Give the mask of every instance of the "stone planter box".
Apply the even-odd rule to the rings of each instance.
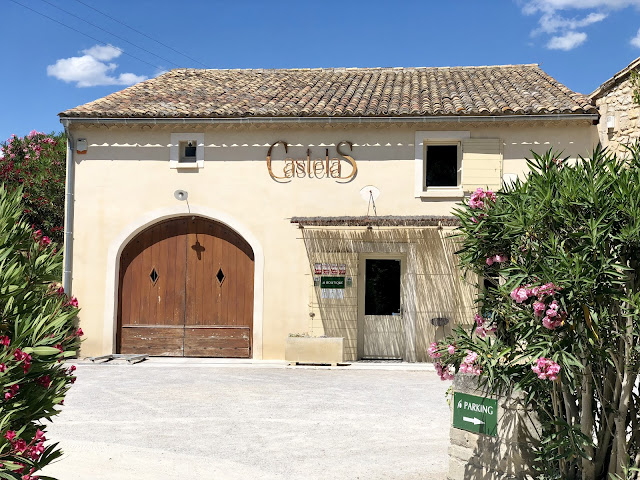
[[[344,339],[341,337],[287,337],[285,345],[285,360],[293,364],[301,363],[310,364],[329,364],[334,366],[344,361]]]

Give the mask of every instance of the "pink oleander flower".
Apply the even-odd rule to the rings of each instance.
[[[4,363],[0,363],[0,373],[4,373],[7,369],[6,365]]]
[[[476,323],[477,326],[481,326],[483,325],[485,320],[484,319],[481,315],[477,314],[475,314],[474,319]]]
[[[40,244],[44,247],[48,247],[51,243],[51,241],[49,237],[47,236],[43,236],[40,241]]]
[[[67,305],[71,306],[75,308],[78,308],[79,304],[77,298],[73,296],[72,296]]]
[[[23,453],[27,448],[27,444],[25,440],[23,439],[17,439],[13,445],[15,450],[16,450],[21,453]]]
[[[45,375],[36,379],[36,383],[47,389],[49,388],[52,382],[50,377],[49,375]]]
[[[531,367],[533,372],[536,373],[539,379],[555,381],[557,378],[561,368],[557,363],[550,359],[544,357],[540,357],[542,358],[537,359],[536,363]]]
[[[434,365],[437,373],[440,377],[442,381],[449,380],[453,380],[454,376],[451,370],[451,365],[444,365],[444,366],[439,362],[438,362]]]
[[[478,188],[475,192],[471,194],[469,201],[469,207],[473,209],[484,209],[488,204],[487,202],[496,202],[496,196],[493,192],[489,190],[485,192],[482,188]]]
[[[45,441],[46,439],[46,438],[43,431],[39,429],[37,429],[36,434],[34,438],[34,440],[39,441]]]
[[[544,314],[546,307],[545,303],[540,301],[536,301],[533,305],[534,314],[537,316],[541,316]]]
[[[12,441],[16,436],[16,432],[14,431],[8,430],[3,437],[10,441]]]
[[[75,335],[79,337],[79,336],[83,336],[84,334],[82,328],[78,328],[78,329],[75,334]]]
[[[495,255],[494,258],[494,262],[501,263],[507,262],[508,260],[508,256],[504,254],[499,254],[501,255]]]
[[[490,257],[486,258],[486,263],[489,267],[490,266],[494,263],[494,259],[493,257]]]
[[[550,330],[554,330],[559,327],[563,325],[563,323],[564,323],[562,318],[556,318],[554,321],[551,317],[545,316],[542,321],[543,326],[546,328]]]
[[[0,345],[5,346],[9,346],[10,344],[10,339],[9,337],[5,335],[0,337]]]
[[[448,346],[447,350],[450,355],[453,355],[455,353],[455,349],[456,350],[454,345],[448,345]]]
[[[427,350],[428,355],[432,358],[440,358],[442,354],[438,352],[438,346],[437,342],[432,342]]]
[[[512,291],[510,295],[513,300],[520,304],[527,300],[529,298],[529,294],[526,287],[518,287]]]
[[[8,391],[6,392],[5,393],[5,400],[7,400],[13,398],[17,393],[19,389],[19,384],[15,384],[8,387],[7,386]]]
[[[481,366],[475,365],[476,359],[477,361],[478,354],[467,349],[467,355],[460,365],[459,372],[462,373],[467,373],[472,374],[477,376],[481,374],[482,370]]]

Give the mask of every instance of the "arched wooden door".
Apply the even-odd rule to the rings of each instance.
[[[222,357],[234,357],[251,358],[252,352],[254,256],[251,247],[241,236],[222,224],[199,217],[180,217],[155,224],[139,234],[126,246],[121,256],[118,318],[117,349],[119,353],[143,353],[151,355]]]

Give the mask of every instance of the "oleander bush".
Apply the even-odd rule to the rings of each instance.
[[[465,270],[477,273],[482,282],[478,300],[479,310],[474,327],[469,331],[460,328],[443,343],[431,345],[430,354],[437,359],[438,374],[445,380],[457,373],[478,375],[480,384],[497,393],[522,392],[529,407],[537,412],[543,427],[541,442],[535,448],[540,479],[636,479],[640,465],[640,401],[638,376],[640,369],[640,146],[636,145],[622,159],[598,148],[591,157],[571,161],[549,151],[528,161],[531,172],[525,181],[507,185],[498,193],[478,189],[455,213],[461,221],[459,258]]]
[[[34,474],[61,454],[55,443],[47,445],[45,420],[50,421],[58,412],[68,390],[75,379],[73,366],[69,367],[62,360],[76,355],[82,333],[75,323],[78,304],[75,298],[68,298],[57,282],[63,255],[56,251],[50,239],[24,219],[21,188],[10,193],[0,183],[0,478],[27,480],[39,478]]]
[[[66,137],[65,133],[47,134],[33,130],[23,137],[13,135],[0,145],[0,183],[4,183],[7,190],[12,191],[22,188],[23,195],[23,205],[24,219],[41,231],[54,242],[63,245],[63,235],[66,158]]]

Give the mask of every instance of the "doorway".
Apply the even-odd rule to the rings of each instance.
[[[361,311],[361,332],[362,346],[359,357],[365,359],[402,359],[405,346],[402,299],[402,258],[389,258],[367,257],[361,260],[361,267],[363,274],[360,299]]]

